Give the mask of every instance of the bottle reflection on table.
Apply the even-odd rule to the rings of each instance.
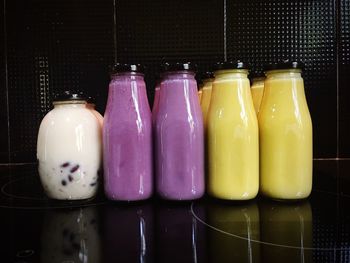
[[[168,204],[158,204],[156,212],[156,226],[157,262],[165,262],[169,263],[176,262],[191,262],[195,263],[200,262],[206,262],[205,247],[205,226],[196,220],[192,215],[189,203],[179,204],[170,203]],[[200,204],[194,204],[194,212],[202,219],[205,217],[204,212],[204,207]]]
[[[259,203],[261,230],[261,241],[279,245],[261,245],[262,257],[264,262],[284,262],[282,263],[312,262],[312,250],[306,249],[312,247],[312,212],[311,207],[308,201],[292,203],[286,203],[264,200]]]
[[[141,263],[150,262],[154,262],[153,247],[153,234],[154,230],[153,213],[153,205],[150,203],[136,204],[126,203],[124,204],[110,205],[105,208],[103,216],[104,217],[103,232],[103,262],[137,262]]]
[[[260,236],[259,217],[259,210],[255,201],[247,203],[230,203],[217,201],[219,202],[211,202],[207,208],[208,224],[209,224],[219,230],[210,229],[208,234],[210,254],[209,255],[210,262],[260,262],[260,244],[252,240],[259,240]]]
[[[98,221],[97,212],[95,207],[88,207],[84,208],[70,208],[46,210],[41,237],[41,262],[59,263],[64,262],[79,262],[88,263],[100,262],[101,260],[100,237],[98,231]]]

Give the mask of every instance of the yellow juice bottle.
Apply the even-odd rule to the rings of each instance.
[[[207,117],[208,129],[207,144],[208,142],[208,164],[209,168],[208,181],[208,193],[217,198],[229,200],[245,200],[254,198],[257,194],[259,186],[259,154],[258,131],[257,119],[252,100],[249,81],[247,77],[248,71],[244,63],[240,62],[226,62],[216,64],[215,78],[212,89],[211,101]]]
[[[269,197],[277,199],[302,199],[308,197],[312,188],[312,123],[305,96],[303,80],[301,76],[300,63],[286,61],[282,63],[271,65],[266,71],[265,89],[258,117],[259,121],[260,145],[260,185],[261,193]]]
[[[207,115],[210,103],[211,96],[212,90],[212,84],[214,80],[214,76],[212,72],[207,72],[203,81],[202,95],[201,100],[201,107],[203,115],[203,121],[205,130],[206,128],[206,123]]]
[[[264,88],[264,83],[265,77],[263,76],[258,76],[258,75],[253,78],[252,83],[251,90],[254,107],[256,114],[258,115],[259,110],[261,102],[263,96]]]

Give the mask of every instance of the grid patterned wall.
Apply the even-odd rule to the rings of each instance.
[[[44,115],[50,110],[53,94],[63,90],[84,91],[94,95],[100,95],[103,102],[106,96],[108,79],[107,68],[113,61],[113,2],[108,0],[98,1],[90,0],[86,1],[80,0],[70,1],[52,0],[48,1],[38,0],[15,0],[6,2],[8,61],[7,59],[8,71],[9,111],[11,148],[10,157],[12,162],[25,162],[35,160],[36,141],[39,124]]]
[[[7,122],[8,118],[7,105],[7,99],[6,76],[6,65],[5,61],[6,57],[6,48],[4,40],[0,42],[0,46],[1,50],[0,55],[0,62],[1,60],[0,67],[0,119],[2,123],[0,130],[0,163],[5,161],[5,163],[9,162],[8,155],[8,127]],[[4,9],[4,2],[0,0],[0,21],[5,22]],[[5,23],[0,23],[1,27],[0,28],[0,35],[5,36]]]
[[[350,106],[349,102],[350,94],[349,88],[350,78],[350,15],[350,0],[341,0],[340,9],[339,16],[340,14],[340,28],[339,33],[340,37],[339,42],[339,81],[340,115],[339,117],[340,139],[339,149],[340,157],[350,157],[350,125],[349,127],[350,119]]]
[[[305,66],[303,74],[307,98],[314,126],[314,151],[318,157],[327,157],[336,155],[337,136],[336,131],[337,122],[336,115],[337,92],[336,73],[336,31],[335,8],[333,1],[306,1],[300,0],[294,1],[282,0],[263,1],[248,0],[244,1],[228,1],[228,40],[228,59],[241,58],[253,66],[255,71],[261,71],[264,64],[284,58],[289,58],[304,62]]]
[[[224,48],[223,39],[223,2],[214,0],[199,1],[172,0],[164,1],[160,0],[148,1],[129,1],[123,0],[117,2],[116,10],[117,18],[117,61],[122,62],[136,62],[145,64],[148,69],[146,72],[146,79],[148,86],[148,94],[151,101],[153,101],[153,95],[155,79],[157,76],[159,65],[165,61],[191,61],[197,63],[200,70],[208,70],[213,63],[223,59],[223,52]]]
[[[200,70],[207,70],[217,60],[240,58],[254,66],[254,70],[261,70],[263,64],[284,57],[293,58],[304,61],[306,65],[304,75],[307,98],[314,123],[314,157],[336,157],[338,150],[341,157],[350,157],[350,146],[348,122],[350,118],[348,104],[349,92],[346,87],[349,82],[349,0],[311,0],[303,1],[271,0],[219,1],[213,0],[175,1],[85,0],[1,0],[1,20],[5,22],[0,30],[4,32],[0,47],[4,51],[0,53],[1,64],[0,117],[4,124],[0,128],[0,162],[30,162],[35,161],[36,135],[41,119],[50,110],[52,94],[67,89],[76,91],[82,90],[98,97],[97,106],[102,113],[106,102],[108,79],[108,66],[115,60],[122,62],[139,62],[147,65],[146,77],[149,99],[152,105],[154,84],[159,63],[165,60],[189,60],[198,63]],[[336,144],[339,124],[340,145]],[[337,74],[339,74],[339,86],[337,86]],[[5,124],[9,121],[9,133]],[[337,122],[338,107],[340,123]],[[339,94],[340,105],[336,105]],[[5,65],[8,69],[6,78]],[[9,100],[7,105],[7,91]]]

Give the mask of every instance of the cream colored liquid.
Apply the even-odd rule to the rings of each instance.
[[[265,84],[265,91],[259,113],[260,145],[260,155],[261,191],[263,194],[272,198],[283,199],[298,199],[305,198],[310,194],[312,186],[312,124],[310,115],[305,98],[303,80],[299,73],[288,72],[284,71],[268,74]]]
[[[256,114],[258,115],[262,99],[264,90],[264,78],[256,78],[258,79],[253,79],[253,83],[251,87],[251,90],[254,107]]]
[[[96,194],[97,190],[100,164],[102,155],[101,150],[102,145],[101,138],[101,129],[98,121],[91,111],[86,108],[86,103],[62,103],[56,105],[44,118],[40,125],[37,144],[37,158],[39,162],[39,166],[38,170],[42,184],[46,193],[50,198],[63,200],[67,199],[72,200],[91,198]]]
[[[224,70],[216,72],[213,84],[211,101],[207,118],[208,126],[208,148],[209,164],[208,191],[212,196],[223,199],[234,200],[242,200],[251,199],[255,197],[258,191],[259,183],[259,157],[258,126],[251,95],[249,81],[247,77],[247,72],[241,73],[234,73],[230,70]]]

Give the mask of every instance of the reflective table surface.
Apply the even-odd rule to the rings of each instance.
[[[148,201],[133,203],[108,202],[102,194],[92,200],[70,202],[54,201],[47,199],[42,190],[35,165],[0,166],[0,220],[2,229],[0,237],[2,246],[2,262],[58,262],[62,263],[85,262],[267,262],[350,262],[350,160],[334,161],[314,161],[314,182],[312,195],[306,200],[288,203],[269,200],[260,197],[248,202],[227,202],[205,197],[199,201],[181,203],[163,201],[155,197]]]

